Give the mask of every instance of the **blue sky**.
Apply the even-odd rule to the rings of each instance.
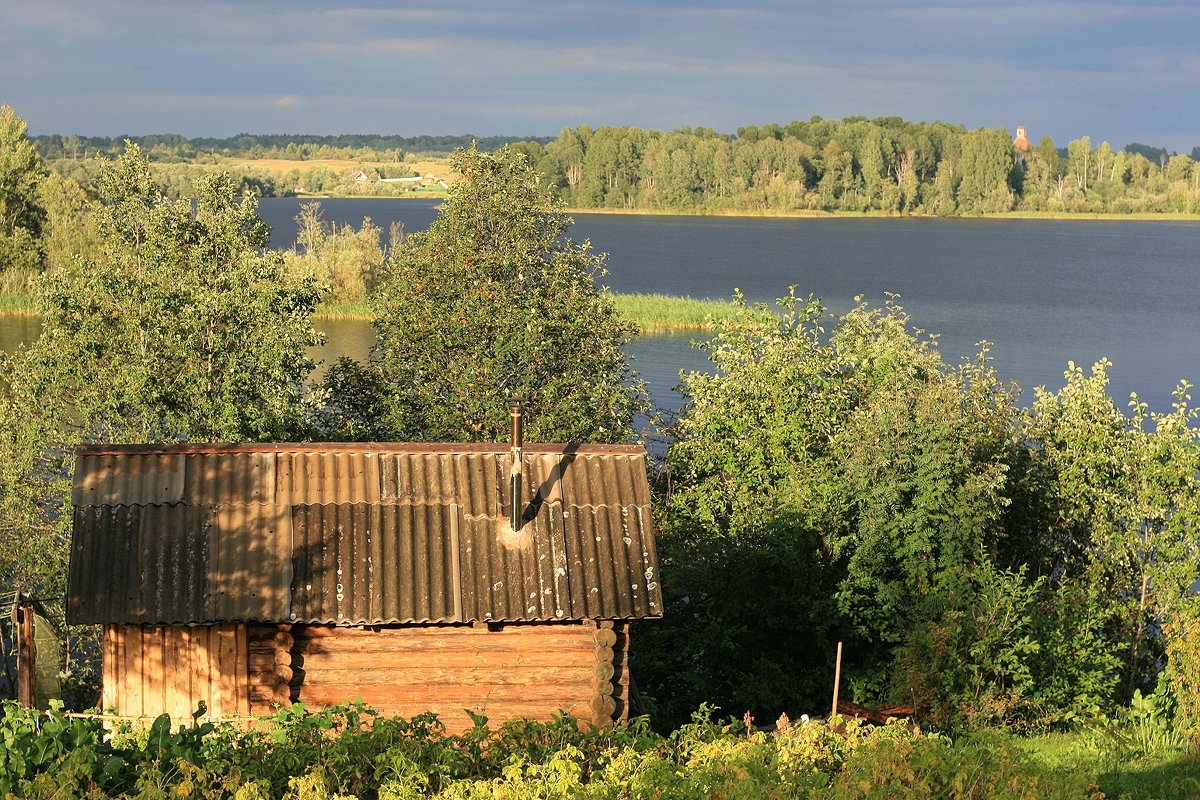
[[[30,133],[232,135],[240,132],[554,135],[564,126],[613,124],[662,129],[701,125],[729,133],[746,124],[862,115],[960,123],[970,128],[1027,126],[1033,141],[1050,134],[1060,146],[1083,135],[1121,147],[1133,141],[1185,152],[1200,144],[1200,2],[988,2],[981,0],[829,0],[822,2],[679,0],[558,0],[554,2],[313,2],[309,0],[257,0],[184,3],[166,0],[0,0],[0,99],[28,121]]]

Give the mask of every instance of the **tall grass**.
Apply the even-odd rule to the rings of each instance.
[[[736,311],[731,302],[698,299],[660,294],[613,294],[613,299],[619,314],[637,324],[643,333],[654,333],[708,330],[715,328],[717,322],[732,318]],[[371,320],[372,308],[368,301],[322,303],[314,315],[317,319],[352,320]]]
[[[733,304],[729,302],[680,297],[661,294],[614,294],[613,299],[619,314],[637,324],[642,333],[656,333],[713,330],[719,322],[732,318],[736,312]],[[314,318],[320,320],[372,320],[373,312],[369,300],[322,303],[316,310]],[[35,314],[31,293],[25,287],[10,289],[0,285],[0,314]]]
[[[624,317],[637,324],[643,333],[657,333],[679,331],[712,330],[720,321],[733,318],[737,309],[731,302],[699,299],[661,294],[614,294],[613,298],[618,312]]]
[[[314,319],[335,320],[356,320],[369,321],[373,319],[373,312],[371,303],[366,300],[356,301],[330,302],[320,304],[313,315]]]
[[[34,307],[32,293],[32,282],[35,274],[16,269],[0,270],[0,314],[34,314]]]

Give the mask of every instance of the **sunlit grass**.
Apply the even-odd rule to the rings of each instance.
[[[34,304],[30,295],[23,292],[14,292],[0,291],[0,314],[13,315],[31,315],[35,313]]]
[[[366,300],[331,303],[322,303],[316,310],[313,317],[319,320],[358,320],[369,321],[373,319],[373,312],[371,304]]]
[[[662,333],[713,330],[723,321],[731,319],[736,315],[736,306],[730,302],[657,294],[612,294],[619,315],[637,324],[642,333]],[[372,305],[367,301],[322,303],[313,315],[316,320],[355,320],[370,321],[373,317]],[[0,291],[0,314],[35,314],[31,295],[20,291]]]
[[[642,333],[656,333],[712,330],[721,321],[733,318],[737,309],[731,302],[699,299],[659,294],[612,294],[619,315],[637,324]],[[372,320],[372,307],[367,301],[322,304],[316,311],[313,318],[335,320]]]
[[[1094,775],[1099,788],[1106,797],[1118,797],[1133,800],[1189,800],[1200,795],[1200,755],[1166,750],[1139,752],[1130,747],[1117,729],[1109,729],[1107,737],[1102,729],[1023,738],[1004,734],[997,734],[997,740],[1005,741],[1025,752],[1034,763],[1056,772],[1083,772]]]
[[[660,294],[613,294],[613,299],[617,309],[622,316],[638,325],[642,333],[658,333],[662,332],[712,330],[722,321],[732,319],[736,313],[736,307],[732,302],[701,299]]]

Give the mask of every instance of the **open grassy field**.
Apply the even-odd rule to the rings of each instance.
[[[308,160],[272,159],[255,159],[240,157],[223,157],[219,162],[233,169],[254,169],[277,174],[286,174],[294,170],[304,171],[319,167],[323,167],[335,172],[344,172],[357,169],[391,167],[396,166],[395,162],[373,161],[362,161],[347,159],[318,159]],[[454,176],[447,160],[431,160],[427,159],[411,162],[406,161],[402,163],[420,175],[431,174],[450,183]]]

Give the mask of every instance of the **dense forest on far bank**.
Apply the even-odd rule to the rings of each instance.
[[[317,136],[244,134],[226,139],[190,139],[177,135],[134,137],[155,164],[156,174],[173,193],[190,196],[192,180],[217,165],[241,174],[244,188],[267,197],[300,194],[403,195],[421,188],[421,159],[443,155],[474,140],[484,152],[508,145],[520,151],[564,202],[573,208],[695,213],[785,213],[822,212],[945,215],[1017,212],[1028,213],[1192,214],[1200,212],[1200,145],[1186,155],[1134,142],[1120,150],[1084,135],[1062,145],[1046,135],[1035,141],[999,128],[971,130],[944,122],[909,122],[898,117],[827,119],[814,117],[807,121],[742,127],[731,135],[704,128],[684,128],[670,132],[613,126],[564,128],[556,138],[441,136],[404,137],[367,135]],[[51,169],[87,182],[96,154],[115,155],[123,140],[51,135],[31,139]]]

